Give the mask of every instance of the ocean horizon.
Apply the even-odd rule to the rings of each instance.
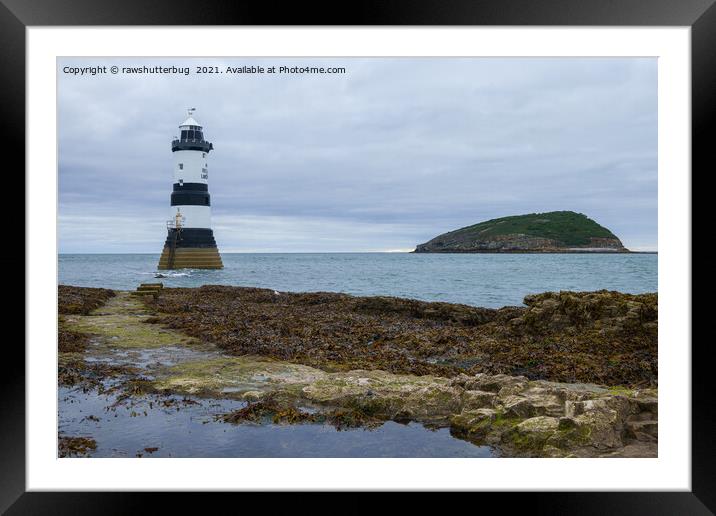
[[[657,292],[658,288],[658,257],[657,253],[595,254],[426,254],[403,252],[321,253],[235,253],[223,252],[224,269],[218,270],[183,269],[167,271],[157,271],[159,253],[62,253],[58,255],[58,284],[133,290],[142,282],[161,281],[165,287],[196,287],[209,284],[255,287],[294,292],[327,291],[363,296],[380,295],[490,307],[521,305],[525,295],[548,291],[571,290],[576,291],[613,290],[629,293]]]

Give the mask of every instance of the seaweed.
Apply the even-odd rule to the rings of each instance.
[[[116,295],[116,293],[110,289],[82,287],[58,285],[58,312],[61,314],[74,314],[87,315],[93,310],[103,305],[107,300]]]
[[[58,351],[61,353],[79,353],[85,351],[90,338],[88,334],[67,329],[64,326],[64,322],[60,316],[58,332]]]
[[[221,414],[215,417],[216,420],[234,424],[248,423],[261,423],[269,420],[275,424],[292,424],[321,422],[323,419],[320,415],[306,412],[301,410],[290,404],[286,404],[279,401],[274,395],[268,395],[262,399],[254,402],[248,403],[245,407],[225,414]]]
[[[299,293],[276,292],[268,289],[208,285],[198,288],[169,288],[157,299],[143,301],[149,309],[159,312],[150,321],[214,344],[231,355],[256,355],[308,365],[330,371],[346,371],[356,369],[380,369],[394,373],[453,377],[461,373],[504,373],[562,382],[587,382],[611,385],[657,385],[657,350],[658,298],[656,293],[634,295],[609,291],[587,292],[549,292],[525,298],[526,307],[504,307],[499,310],[387,297],[361,297],[329,292]]]
[[[89,437],[80,436],[72,437],[74,436],[58,435],[58,453],[59,457],[83,457],[89,455],[90,452],[96,449],[96,441]]]

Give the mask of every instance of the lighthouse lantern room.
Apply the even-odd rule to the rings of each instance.
[[[210,195],[208,191],[208,155],[213,148],[213,144],[204,139],[203,128],[193,117],[194,108],[188,109],[188,118],[179,126],[180,136],[171,141],[174,165],[174,180],[171,198],[170,216],[167,222],[167,237],[158,265],[159,270],[186,268],[219,269],[223,266],[211,228],[210,205]]]

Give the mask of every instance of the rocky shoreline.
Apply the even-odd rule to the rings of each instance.
[[[423,254],[656,254],[656,252],[638,252],[625,249],[591,248],[580,248],[543,247],[539,248],[526,248],[522,249],[516,248],[477,248],[461,249],[457,248],[441,249],[433,249],[417,248],[410,253]]]
[[[507,307],[497,310],[392,298],[361,298],[331,293],[291,294],[259,289],[209,286],[196,289],[165,289],[154,299],[141,300],[125,292],[103,293],[97,290],[60,286],[59,383],[89,390],[113,388],[124,403],[143,397],[186,396],[190,399],[230,399],[244,401],[242,408],[217,417],[217,425],[267,421],[283,424],[330,424],[336,427],[376,427],[387,421],[416,422],[440,428],[449,427],[454,437],[496,448],[501,456],[557,457],[656,456],[658,444],[658,398],[656,370],[656,293],[636,296],[612,292],[580,293],[546,293],[526,298],[526,307]],[[91,436],[63,436],[62,443],[86,443]],[[68,347],[67,335],[85,336],[83,346]],[[98,299],[100,304],[78,302],[77,298]]]

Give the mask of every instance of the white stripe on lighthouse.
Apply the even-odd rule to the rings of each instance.
[[[174,152],[174,183],[178,183],[182,181],[185,183],[199,183],[208,184],[208,153],[192,150],[179,150]]]
[[[174,220],[178,209],[179,209],[182,216],[184,217],[181,223],[183,228],[211,228],[211,219],[210,208],[207,206],[174,206],[170,208],[170,215],[169,220]]]

